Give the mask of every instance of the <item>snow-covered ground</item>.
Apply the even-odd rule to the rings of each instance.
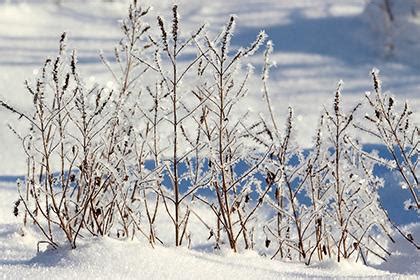
[[[273,57],[278,67],[272,71],[270,85],[274,109],[279,117],[284,117],[289,104],[295,108],[300,143],[306,145],[311,142],[316,121],[324,104],[330,104],[337,81],[344,80],[344,99],[349,106],[361,98],[364,92],[372,88],[369,72],[373,67],[380,68],[384,87],[403,100],[408,99],[414,108],[420,108],[420,15],[408,24],[400,21],[397,29],[392,31],[396,51],[390,56],[386,51],[382,34],[371,25],[380,21],[373,8],[370,12],[364,11],[366,0],[228,0],[179,0],[182,23],[181,28],[189,32],[205,21],[210,23],[210,29],[217,30],[232,13],[238,16],[236,35],[233,44],[248,44],[260,30],[265,29],[276,47]],[[402,246],[403,239],[391,248],[395,253],[388,262],[374,269],[355,264],[329,262],[311,266],[273,261],[249,252],[236,255],[226,252],[216,254],[193,250],[166,248],[151,249],[141,241],[123,242],[107,239],[84,243],[75,251],[62,250],[36,254],[36,238],[29,232],[23,238],[19,234],[19,220],[12,216],[12,205],[16,197],[14,184],[0,182],[0,278],[9,279],[69,279],[77,277],[96,279],[254,279],[363,277],[367,278],[416,279],[420,272],[420,253],[409,246]],[[58,39],[64,30],[69,33],[69,46],[78,50],[80,68],[89,82],[110,80],[109,74],[99,60],[99,49],[109,54],[121,36],[118,21],[125,15],[127,3],[100,1],[62,1],[61,5],[49,0],[10,1],[0,0],[0,96],[23,108],[29,108],[31,100],[25,90],[23,80],[32,78],[46,56],[55,56],[58,46]],[[6,129],[7,122],[19,127],[19,120],[0,109],[0,175],[20,175],[25,173],[24,155],[20,152],[20,142]],[[169,14],[172,0],[143,1],[154,6],[154,12]],[[258,85],[247,98],[256,110],[263,107]],[[420,234],[419,224],[411,226],[411,231]],[[259,72],[261,56],[253,59]],[[408,36],[407,26],[411,26],[412,37]]]
[[[387,263],[379,265],[375,268],[367,267],[359,263],[347,262],[336,263],[332,260],[307,266],[301,263],[295,263],[275,261],[251,251],[235,254],[227,250],[212,252],[198,248],[192,250],[184,249],[168,248],[159,246],[153,249],[143,240],[125,241],[118,241],[110,238],[81,240],[76,250],[61,248],[57,250],[36,253],[37,236],[35,232],[26,231],[22,238],[19,224],[21,220],[12,216],[12,205],[16,197],[14,184],[3,184],[1,188],[0,213],[0,279],[152,279],[244,279],[356,279],[416,279],[420,272],[420,255],[415,249],[401,238],[397,238],[397,243],[391,248],[395,254]],[[420,234],[420,226],[416,225],[410,228],[413,235]],[[169,231],[162,230],[163,237],[170,235]]]
[[[194,1],[180,0],[181,29],[190,33],[203,22],[208,22],[211,30],[219,30],[231,13],[238,16],[236,34],[232,43],[246,45],[253,41],[261,29],[265,29],[276,47],[273,58],[278,64],[271,74],[270,88],[275,112],[281,118],[286,115],[288,105],[293,106],[296,115],[299,141],[306,146],[311,142],[316,121],[325,104],[331,104],[333,93],[339,80],[344,80],[344,100],[349,107],[360,99],[365,92],[372,89],[370,70],[374,67],[380,68],[384,87],[403,100],[408,99],[414,108],[420,106],[420,59],[420,50],[405,37],[401,46],[397,44],[395,57],[388,57],[380,32],[371,27],[373,22],[380,21],[377,15],[364,12],[365,0],[325,0],[309,1],[263,0],[253,1],[230,0]],[[115,1],[65,1],[59,7],[55,1],[9,1],[0,3],[0,96],[22,107],[29,106],[31,101],[23,85],[24,80],[33,78],[46,56],[55,56],[58,46],[58,40],[63,30],[69,33],[69,47],[78,49],[80,67],[90,82],[111,79],[106,69],[99,61],[99,49],[110,55],[121,36],[118,21],[125,16],[127,3]],[[16,152],[20,144],[7,129],[1,129],[0,142],[5,149],[0,149],[0,174],[20,175],[25,168],[24,155]],[[260,90],[261,85],[256,85],[248,97],[249,102],[255,110],[264,110]],[[154,13],[169,14],[172,0],[155,1],[148,0],[143,2],[154,6]],[[8,123],[17,124],[16,117],[0,110],[1,125]],[[261,55],[254,59],[257,73],[261,65]],[[415,41],[420,32],[418,27],[411,39]]]

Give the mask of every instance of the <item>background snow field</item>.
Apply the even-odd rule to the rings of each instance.
[[[178,0],[182,31],[191,32],[204,21],[209,23],[210,31],[217,31],[233,13],[237,16],[236,31],[232,42],[234,46],[248,45],[260,30],[265,30],[274,45],[273,59],[277,66],[271,70],[269,83],[273,108],[282,123],[286,117],[288,106],[293,106],[296,115],[297,141],[305,148],[312,143],[319,116],[324,107],[331,105],[338,81],[344,80],[343,97],[346,110],[355,105],[372,86],[370,72],[373,67],[380,69],[384,90],[389,91],[401,101],[408,100],[415,112],[415,120],[420,124],[420,15],[414,17],[411,6],[420,5],[419,0],[395,1],[406,5],[395,5],[396,25],[391,31],[384,30],[384,20],[378,8],[379,1],[349,0]],[[21,143],[7,128],[8,123],[21,129],[25,124],[8,112],[0,109],[0,279],[248,279],[334,279],[338,278],[393,279],[420,279],[420,252],[401,237],[395,236],[396,243],[387,245],[393,254],[387,262],[368,267],[355,263],[328,261],[307,266],[299,263],[270,260],[272,253],[262,248],[259,253],[247,251],[235,254],[227,250],[213,251],[211,243],[192,243],[192,250],[159,246],[153,249],[143,240],[121,242],[110,238],[82,240],[75,251],[64,248],[54,251],[35,252],[39,235],[29,229],[22,238],[21,219],[13,216],[13,204],[17,197],[15,181],[26,172],[25,156],[21,148]],[[29,111],[32,101],[25,88],[24,81],[33,79],[46,57],[54,57],[58,49],[58,41],[62,32],[67,31],[69,49],[77,49],[79,66],[87,84],[102,83],[112,87],[110,74],[98,57],[101,50],[106,57],[112,57],[114,47],[121,38],[119,22],[126,14],[128,1],[62,0],[59,4],[52,0],[0,0],[0,98]],[[391,217],[420,241],[420,215],[413,212],[401,213],[402,205],[407,196],[401,192],[398,180],[394,174],[385,169],[375,170],[376,174],[385,177],[387,182],[379,195]],[[266,111],[259,83],[252,83],[243,110]],[[173,0],[145,0],[141,4],[154,6],[154,10],[169,17]],[[167,220],[163,218],[157,222],[161,239],[170,243],[172,231]],[[190,222],[196,229],[194,239],[207,240],[208,232],[197,219]],[[262,53],[252,58],[256,74],[261,72]],[[384,149],[375,142],[365,145],[365,150]],[[209,215],[204,208],[197,207],[201,216]],[[269,210],[264,208],[259,215],[264,216]],[[265,237],[261,233],[257,238],[262,241]]]

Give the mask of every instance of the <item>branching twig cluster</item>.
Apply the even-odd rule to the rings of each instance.
[[[263,63],[263,94],[269,114],[268,120],[248,112],[238,116],[238,109],[249,90],[248,84],[253,75],[251,66],[244,70],[248,57],[254,55],[267,38],[262,31],[248,47],[235,49],[231,44],[236,19],[232,15],[219,35],[208,35],[204,25],[188,36],[182,32],[177,5],[173,6],[171,24],[167,25],[162,17],[157,17],[157,36],[145,21],[150,12],[134,2],[129,7],[128,17],[122,22],[123,37],[114,51],[114,61],[109,61],[101,54],[102,61],[113,77],[115,84],[112,89],[96,85],[88,89],[78,72],[76,54],[67,55],[66,34],[61,37],[58,57],[47,59],[35,83],[25,83],[33,101],[32,113],[25,113],[1,100],[0,105],[28,122],[31,129],[21,139],[27,158],[27,174],[25,182],[19,182],[19,198],[14,207],[15,216],[23,210],[23,225],[33,223],[42,233],[46,242],[56,249],[65,238],[73,249],[78,238],[89,236],[113,236],[117,238],[132,238],[143,236],[152,245],[164,242],[160,237],[157,221],[163,215],[174,229],[174,246],[191,245],[192,229],[188,224],[193,216],[207,228],[215,249],[227,243],[233,251],[258,247],[256,230],[262,230],[266,237],[265,246],[272,248],[273,256],[310,263],[314,258],[359,259],[366,263],[369,254],[384,260],[389,253],[377,236],[390,237],[395,226],[381,205],[378,192],[384,181],[373,174],[375,165],[380,164],[398,171],[412,199],[406,203],[407,209],[419,209],[419,129],[411,119],[412,113],[406,103],[401,113],[396,113],[394,98],[383,95],[377,73],[373,72],[375,96],[366,95],[367,103],[373,114],[366,115],[362,123],[356,118],[361,103],[348,113],[342,110],[341,85],[336,90],[332,109],[324,109],[311,149],[301,149],[296,142],[292,108],[290,107],[284,130],[278,125],[270,98],[268,86],[272,43],[268,41]],[[391,161],[364,151],[355,136],[360,131],[378,138],[388,149]],[[210,210],[212,219],[201,217],[195,203],[203,204]],[[260,221],[260,211],[264,206],[274,213],[266,220]],[[417,246],[412,236],[405,234],[405,238]]]

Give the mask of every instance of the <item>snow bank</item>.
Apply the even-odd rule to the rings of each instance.
[[[395,279],[400,276],[358,265],[343,262],[339,264],[332,261],[310,267],[301,264],[273,261],[259,256],[251,252],[240,254],[234,254],[226,251],[218,254],[209,254],[179,249],[158,247],[153,249],[138,241],[129,241],[123,242],[106,238],[87,241],[76,250],[63,249],[41,253],[29,260],[17,260],[7,264],[0,262],[0,276],[6,279],[140,279],[240,279],[325,279],[338,277],[343,278]]]
[[[58,279],[209,279],[213,280],[222,279],[322,279],[344,278],[385,279],[416,279],[419,272],[419,255],[402,240],[398,240],[393,250],[400,251],[389,262],[374,268],[345,261],[340,263],[330,260],[309,266],[299,263],[295,263],[275,261],[251,251],[235,254],[228,250],[203,252],[198,248],[194,250],[159,247],[153,249],[143,241],[119,241],[109,238],[81,240],[76,251],[65,248],[53,251],[48,250],[37,254],[36,249],[37,235],[27,231],[23,238],[20,234],[20,220],[12,216],[12,205],[16,195],[13,183],[6,186],[2,183],[0,187],[0,250],[0,279],[29,279],[33,280]],[[413,234],[419,234],[420,224],[410,226]]]

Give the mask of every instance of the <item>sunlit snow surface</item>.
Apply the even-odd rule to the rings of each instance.
[[[198,247],[191,250],[159,247],[152,249],[145,241],[119,241],[107,238],[99,239],[80,240],[77,250],[71,250],[64,248],[54,251],[48,251],[36,254],[36,236],[31,232],[26,232],[24,237],[20,237],[19,220],[12,216],[11,203],[16,197],[14,185],[2,185],[1,191],[0,210],[0,279],[152,279],[242,279],[334,279],[338,278],[343,279],[415,279],[420,272],[420,256],[412,247],[399,238],[393,247],[395,254],[388,263],[380,265],[375,269],[356,263],[343,262],[339,264],[332,260],[309,266],[299,263],[273,261],[266,257],[260,256],[255,252],[243,252],[236,254],[229,251],[208,252],[204,247]],[[169,229],[160,231],[160,236],[163,240],[172,233]],[[413,235],[420,234],[420,226],[412,226],[411,231]],[[198,228],[198,235],[207,234]]]
[[[233,45],[247,45],[254,40],[260,30],[265,29],[274,44],[275,51],[273,58],[278,65],[271,73],[270,89],[274,110],[281,123],[285,118],[289,104],[294,108],[299,141],[306,146],[310,145],[319,115],[325,105],[329,106],[338,81],[344,80],[344,101],[349,108],[362,98],[364,92],[372,89],[370,71],[374,66],[381,70],[384,90],[389,90],[403,101],[408,98],[414,108],[420,106],[420,47],[417,41],[420,33],[420,22],[410,22],[410,30],[405,30],[407,23],[394,32],[409,35],[402,37],[392,57],[387,57],[381,33],[374,28],[380,23],[377,14],[364,12],[365,0],[348,0],[344,1],[330,0],[305,1],[301,0],[232,0],[228,1],[218,0],[205,1],[191,0],[180,0],[181,32],[191,33],[204,22],[208,22],[210,30],[218,31],[232,13],[238,16],[236,34],[233,40]],[[87,83],[106,82],[112,78],[98,58],[99,50],[103,50],[106,55],[111,56],[113,48],[121,37],[118,21],[125,15],[127,3],[115,1],[64,1],[59,7],[55,1],[11,1],[0,0],[0,96],[23,108],[29,108],[31,100],[24,88],[23,81],[33,79],[45,57],[56,55],[60,35],[65,30],[69,35],[69,49],[77,49],[80,66]],[[3,124],[10,123],[19,126],[16,117],[2,111],[0,115],[2,129],[0,133],[0,174],[20,175],[25,167],[23,152],[19,153],[20,144]],[[240,106],[246,111],[250,106],[256,111],[266,111],[261,97],[261,84],[254,82],[246,101],[249,106]],[[157,13],[170,17],[171,0],[143,1],[154,6],[152,21]],[[252,57],[257,75],[261,69],[261,56]]]
[[[232,13],[238,16],[237,29],[233,45],[249,44],[261,29],[265,29],[276,47],[273,58],[278,64],[271,74],[270,86],[275,113],[283,120],[289,104],[295,108],[299,142],[308,146],[312,139],[316,122],[324,104],[330,104],[335,87],[340,78],[344,81],[344,99],[348,107],[356,103],[366,90],[371,90],[370,69],[376,67],[381,70],[383,86],[402,100],[408,99],[414,108],[420,108],[420,22],[413,21],[408,25],[403,25],[395,36],[398,43],[394,55],[389,58],[382,47],[383,41],[379,31],[375,32],[375,15],[364,12],[365,0],[318,0],[314,1],[294,0],[179,0],[183,31],[190,32],[204,21],[208,22],[211,30],[217,30]],[[12,216],[12,205],[16,197],[14,184],[0,183],[0,279],[73,279],[78,278],[107,279],[255,279],[360,277],[373,278],[416,278],[420,273],[419,253],[401,241],[391,248],[396,252],[389,262],[378,267],[395,273],[409,273],[413,276],[392,274],[359,265],[329,262],[309,267],[299,264],[273,262],[254,253],[244,253],[234,256],[228,252],[206,253],[198,245],[193,252],[162,247],[154,251],[141,242],[121,242],[108,239],[82,243],[78,251],[65,250],[36,254],[36,238],[29,232],[23,239],[19,234],[19,220]],[[112,78],[98,59],[99,49],[109,55],[120,37],[118,22],[125,14],[127,3],[100,1],[65,1],[59,6],[53,1],[0,1],[0,96],[24,109],[28,109],[31,101],[22,81],[34,78],[45,57],[56,55],[60,34],[65,30],[69,35],[68,47],[78,49],[79,62],[87,83],[99,81],[106,83]],[[14,117],[0,109],[0,175],[24,175],[25,163],[19,141],[5,128],[8,122],[18,127],[22,124]],[[264,110],[259,85],[255,84],[245,102],[256,111]],[[172,1],[163,0],[143,1],[154,6],[154,13],[169,14]],[[261,66],[261,57],[253,58],[257,74]],[[419,225],[412,225],[411,232],[420,234]],[[161,229],[163,235],[171,235],[169,227],[166,232]],[[205,236],[208,232],[197,230],[197,234]],[[404,35],[414,32],[408,40]]]

